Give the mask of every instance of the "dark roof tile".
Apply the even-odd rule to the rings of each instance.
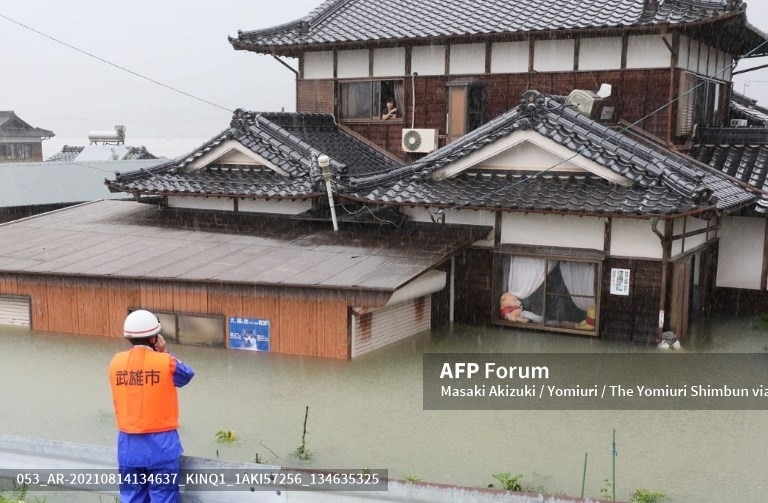
[[[672,25],[713,21],[732,17],[733,12],[744,13],[740,3],[733,8],[728,0],[660,0],[646,5],[640,0],[520,0],[511,9],[509,2],[502,0],[488,0],[481,2],[470,0],[422,0],[418,2],[404,2],[400,0],[331,0],[324,3],[305,17],[289,23],[265,29],[242,32],[229,40],[235,48],[260,52],[305,46],[371,41],[483,35],[498,33],[542,31],[588,28],[612,28],[654,25]],[[759,38],[763,35],[745,22],[734,24],[733,31],[745,34],[741,39],[751,38],[737,47],[752,47],[755,37]],[[380,20],[393,19],[393,12],[396,22],[384,23]]]

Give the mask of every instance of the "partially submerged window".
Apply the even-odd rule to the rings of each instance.
[[[496,306],[494,319],[501,324],[514,324],[539,329],[598,335],[600,261],[567,259],[504,253],[497,256],[495,298]]]
[[[446,139],[448,143],[456,140],[465,134],[477,128],[484,123],[485,101],[485,86],[483,82],[473,80],[461,79],[448,83],[448,115],[446,131],[447,131]]]
[[[223,316],[211,316],[182,314],[170,312],[152,311],[158,318],[161,325],[161,335],[168,341],[180,344],[221,347],[225,347],[225,321]]]
[[[381,120],[402,119],[405,108],[403,80],[376,80],[367,81],[343,82],[339,84],[339,117],[343,120],[363,120],[368,121]],[[386,104],[390,100],[390,107]]]

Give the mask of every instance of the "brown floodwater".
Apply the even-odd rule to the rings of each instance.
[[[678,502],[711,501],[768,501],[768,482],[762,467],[768,465],[768,411],[424,411],[422,403],[422,353],[430,352],[643,352],[655,349],[593,339],[486,327],[457,326],[425,333],[389,348],[349,361],[334,361],[204,347],[173,346],[171,351],[196,370],[196,378],[180,392],[181,433],[185,454],[238,461],[260,461],[273,464],[319,468],[388,468],[391,477],[419,476],[420,480],[481,487],[496,482],[491,474],[502,472],[518,473],[548,491],[579,495],[585,453],[590,453],[585,494],[597,498],[612,472],[611,439],[615,429],[617,442],[616,473],[617,499],[627,499],[631,490],[642,487],[665,492]],[[120,338],[82,337],[0,327],[0,368],[2,373],[0,433],[113,446],[116,436],[106,369],[111,356],[127,346]],[[702,352],[764,352],[768,333],[751,329],[749,318],[715,319],[697,325],[684,350]],[[290,454],[300,444],[305,407],[309,407],[307,446],[313,457],[307,463]],[[234,430],[237,440],[230,444],[216,443],[217,431]],[[55,494],[49,493],[46,501],[55,502]]]

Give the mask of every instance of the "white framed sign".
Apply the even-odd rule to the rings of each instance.
[[[629,295],[630,269],[625,269],[611,268],[610,290],[610,294],[627,296]]]

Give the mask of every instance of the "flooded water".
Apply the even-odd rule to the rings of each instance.
[[[654,350],[607,341],[501,329],[459,326],[422,335],[350,362],[321,360],[232,350],[174,346],[171,350],[198,372],[194,380],[180,392],[181,434],[187,455],[253,462],[257,455],[265,463],[322,468],[388,468],[391,477],[418,476],[421,480],[482,487],[495,482],[491,474],[502,472],[518,473],[549,491],[579,495],[585,452],[589,453],[586,495],[597,497],[611,474],[611,435],[615,428],[617,443],[616,474],[617,498],[626,500],[631,490],[640,487],[663,491],[677,502],[720,501],[768,501],[768,477],[762,467],[768,465],[768,411],[424,411],[422,407],[422,352],[618,352]],[[4,384],[0,388],[0,433],[113,446],[116,435],[106,370],[112,355],[126,347],[123,340],[38,333],[13,329],[0,329],[0,364]],[[764,352],[768,333],[750,329],[750,318],[712,321],[705,328],[698,326],[686,349],[704,352]],[[290,455],[300,443],[305,406],[309,406],[307,445],[313,456],[308,464]],[[218,430],[233,430],[238,440],[230,445],[215,442]]]

